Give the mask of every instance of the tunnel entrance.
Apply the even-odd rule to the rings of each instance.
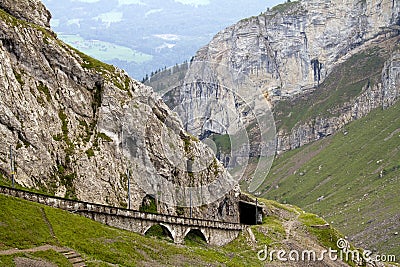
[[[239,201],[239,205],[240,221],[241,224],[250,225],[262,224],[262,208],[258,206],[256,208],[256,204],[254,203],[247,202],[243,201]]]

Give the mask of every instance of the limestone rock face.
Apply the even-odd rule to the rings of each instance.
[[[236,222],[238,218],[238,205],[239,189],[207,147],[184,131],[180,120],[151,89],[129,78],[125,72],[91,58],[75,50],[54,37],[53,33],[47,29],[50,16],[39,1],[1,1],[0,18],[0,175],[10,178],[9,146],[14,149],[16,164],[16,181],[22,185],[44,190],[63,197],[75,197],[81,200],[127,207],[128,203],[128,169],[131,207],[138,210],[147,194],[156,199],[159,211],[167,214],[189,216],[189,208],[176,208],[180,206],[188,207],[190,203],[199,207],[192,209],[192,215],[196,217]],[[197,191],[182,188],[195,188],[204,186],[201,196]],[[220,192],[207,185],[217,181]],[[189,190],[193,199],[188,200]],[[188,165],[197,168],[189,170]]]
[[[366,84],[363,89],[361,94],[349,101],[344,103],[331,112],[336,115],[326,116],[317,116],[312,120],[305,123],[299,123],[289,132],[282,130],[279,131],[277,136],[278,144],[278,153],[297,148],[309,143],[333,134],[341,130],[347,124],[354,120],[359,119],[369,114],[373,109],[380,108],[384,109],[390,107],[399,99],[400,93],[400,49],[392,53],[389,59],[385,62],[384,67],[381,71],[380,83],[374,84]]]
[[[243,20],[217,34],[211,42],[197,53],[195,59],[221,63],[227,65],[244,72],[253,80],[259,83],[263,90],[272,93],[279,91],[279,94],[287,94],[292,95],[313,87],[324,80],[338,61],[344,56],[349,54],[355,48],[370,40],[382,35],[390,36],[398,34],[400,25],[400,2],[388,0],[378,1],[371,0],[363,1],[346,0],[341,1],[304,0],[283,4],[258,16]]]
[[[388,0],[377,1],[373,0],[361,1],[349,0],[341,1],[305,0],[282,4],[258,16],[245,19],[217,34],[210,43],[198,51],[192,62],[209,62],[217,66],[225,66],[244,76],[253,83],[253,87],[237,95],[252,94],[256,97],[262,94],[272,107],[277,101],[298,97],[306,93],[314,91],[325,81],[335,67],[349,59],[354,54],[372,45],[398,36],[400,32],[400,2]],[[177,110],[187,129],[195,135],[203,136],[209,131],[226,135],[226,128],[235,131],[237,121],[251,121],[248,111],[232,88],[224,89],[207,88],[203,85],[196,86],[194,78],[199,71],[190,67],[181,88],[168,95],[166,99],[175,96],[172,102],[191,103],[196,99],[199,103]],[[343,115],[336,117],[319,117],[303,124],[299,124],[289,131],[280,128],[277,143],[277,150],[282,151],[295,148],[333,133],[352,120],[366,115],[374,108],[388,105],[397,99],[399,84],[396,68],[375,70],[382,73],[382,81],[373,88],[365,87],[362,94],[339,107],[337,111]],[[226,74],[220,67],[216,67],[204,74],[202,80],[223,84]],[[393,51],[393,58],[386,62],[387,66],[395,64],[398,52]],[[204,123],[200,123],[195,118],[206,118]],[[211,99],[215,99],[213,105],[206,105]],[[236,79],[237,84],[241,83],[241,79]],[[249,107],[253,103],[246,103]],[[226,108],[220,110],[221,105]]]
[[[50,29],[50,24],[51,14],[43,4],[40,0],[27,0],[23,1],[5,0],[0,0],[0,8],[7,12],[15,17],[40,26]]]

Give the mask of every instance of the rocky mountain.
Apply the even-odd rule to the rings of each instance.
[[[158,204],[158,211],[168,214],[189,215],[189,205],[198,207],[192,210],[193,216],[231,221],[238,221],[237,198],[239,194],[235,183],[207,147],[184,131],[180,120],[151,89],[129,78],[124,71],[90,58],[60,41],[49,27],[50,13],[38,0],[10,1],[1,0],[0,8],[0,173],[11,179],[9,146],[14,151],[16,166],[16,182],[21,185],[52,193],[58,196],[77,198],[81,200],[127,207],[131,201],[131,208],[140,209],[154,201]],[[128,202],[128,189],[130,198]]]
[[[51,15],[49,11],[48,11],[40,0],[24,1],[18,1],[2,0],[1,5],[2,9],[7,12],[13,15],[15,18],[24,20],[35,24],[50,30],[50,25]],[[30,10],[30,12],[26,11]]]
[[[255,193],[281,202],[299,205],[303,208],[324,216],[353,239],[358,245],[378,251],[399,254],[398,233],[399,201],[396,197],[398,189],[396,182],[398,175],[398,142],[389,145],[388,141],[398,133],[399,126],[395,115],[400,91],[400,1],[333,1],[305,0],[279,5],[258,16],[243,20],[217,34],[208,45],[199,50],[191,62],[151,77],[148,83],[161,92],[166,103],[178,112],[188,130],[199,137],[214,141],[219,159],[233,172],[237,166],[237,157],[244,146],[232,146],[229,142],[238,129],[245,130],[249,136],[254,136],[248,149],[252,157],[243,176],[251,176],[257,166],[266,164],[255,159],[262,154],[254,144],[260,141],[260,130],[257,109],[251,111],[256,99],[262,98],[266,100],[263,108],[272,110],[277,131],[276,140],[276,151],[279,155],[264,183]],[[349,126],[350,122],[363,118],[372,114],[354,126]],[[179,109],[180,103],[194,103]],[[236,126],[238,121],[245,122],[241,128]],[[373,131],[366,136],[367,129]],[[201,61],[204,67],[198,67]]]
[[[344,60],[358,48],[366,43],[398,35],[400,19],[400,5],[398,1],[357,1],[349,0],[341,2],[332,1],[306,0],[291,2],[277,6],[259,16],[246,19],[228,28],[216,35],[212,41],[197,53],[196,59],[214,61],[227,65],[231,65],[247,74],[254,80],[259,83],[263,90],[269,94],[292,95],[315,87],[322,83],[331,72],[335,64]]]
[[[216,67],[203,76],[204,81],[225,75],[225,69],[230,68],[241,73],[254,83],[252,93],[256,96],[262,94],[274,108],[278,131],[277,152],[293,149],[333,133],[352,120],[363,116],[376,107],[387,107],[395,101],[399,93],[398,50],[398,36],[400,32],[400,5],[398,1],[333,1],[305,0],[281,4],[258,16],[245,19],[217,34],[209,44],[198,51],[192,61],[210,62],[215,65],[226,66],[222,71]],[[219,98],[218,104],[227,105],[227,109],[236,111],[232,117],[228,112],[209,115],[199,105],[182,110],[179,114],[183,119],[193,114],[205,117],[204,121],[220,121],[227,129],[239,117],[245,120],[248,113],[243,112],[243,105],[238,101],[225,101],[235,97],[231,92],[229,97]],[[309,99],[308,105],[313,106],[311,102],[315,95],[324,95],[326,99],[329,93],[336,90],[341,97],[314,113],[304,114],[297,114],[285,106],[294,107],[303,98]],[[201,88],[186,88],[188,84],[193,84],[193,75],[199,69],[188,67],[186,78],[182,81],[183,89],[175,89],[173,106],[177,102],[189,102],[197,97],[198,92],[202,92],[205,100],[212,97],[213,90],[205,91]],[[187,128],[200,137],[208,130],[220,134],[227,133],[216,128],[210,129],[200,129],[195,120],[190,120]],[[166,88],[171,91],[164,79],[159,79],[156,74],[149,82],[155,88]],[[357,64],[365,67],[356,69],[350,68],[344,73],[340,73],[345,63],[351,60],[355,61],[361,59]],[[285,125],[288,120],[293,121],[290,126]],[[239,96],[250,92],[241,91]],[[346,74],[346,80],[340,80]],[[328,102],[322,97],[321,102]]]
[[[278,151],[280,152],[294,149],[338,132],[351,121],[362,118],[377,108],[385,109],[393,105],[398,99],[400,91],[400,79],[398,66],[400,62],[399,37],[394,37],[387,40],[381,40],[374,44],[368,45],[361,50],[354,51],[354,54],[350,54],[346,60],[337,64],[327,78],[315,91],[304,94],[299,98],[286,99],[277,103],[274,110],[277,124],[279,128],[278,139]]]

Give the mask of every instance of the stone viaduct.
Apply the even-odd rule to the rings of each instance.
[[[0,193],[57,208],[81,215],[101,223],[117,228],[135,232],[143,235],[154,225],[160,225],[167,231],[176,244],[182,244],[187,234],[192,231],[200,232],[207,243],[213,245],[222,246],[234,240],[244,228],[242,224],[181,217],[167,215],[147,213],[109,206],[73,200],[50,196],[2,186],[0,186]]]

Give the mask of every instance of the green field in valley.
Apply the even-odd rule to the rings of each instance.
[[[61,34],[57,36],[66,43],[74,47],[80,51],[90,56],[102,61],[106,61],[117,60],[129,62],[141,63],[152,60],[152,56],[139,52],[127,47],[114,44],[97,40],[86,40],[78,35],[63,35]]]

